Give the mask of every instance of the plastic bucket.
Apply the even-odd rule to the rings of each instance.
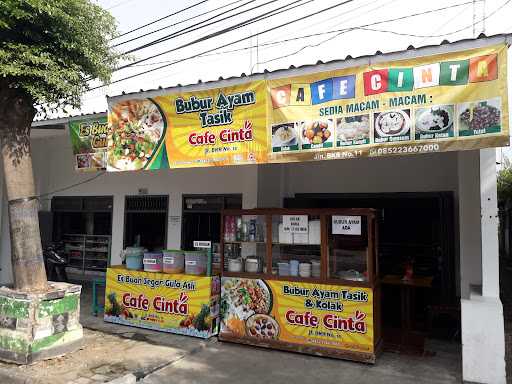
[[[290,264],[285,262],[279,262],[278,265],[279,273],[278,271],[279,276],[290,276]]]
[[[316,260],[312,260],[311,262],[312,266],[312,274],[311,272],[312,277],[317,278],[319,278],[321,275],[321,265],[320,261]]]
[[[162,253],[156,252],[146,252],[148,253],[144,253],[144,257],[143,261],[144,267],[144,271],[149,272],[161,272],[162,270],[162,265],[163,261],[162,260],[163,258]]]
[[[183,273],[185,268],[185,259],[183,251],[179,250],[164,250],[163,253],[163,270],[165,273],[178,274]]]
[[[205,275],[207,268],[207,256],[204,252],[200,251],[185,251],[185,273],[193,275]]]
[[[143,263],[144,249],[142,248],[132,247],[128,247],[124,252],[125,256],[126,266],[127,269],[132,270],[142,270],[143,268]]]

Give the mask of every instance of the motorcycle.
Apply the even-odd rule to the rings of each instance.
[[[60,247],[56,244],[52,244],[44,248],[43,255],[47,277],[48,281],[63,282],[67,282],[68,279],[66,271],[67,260],[58,253],[62,253],[62,247]]]

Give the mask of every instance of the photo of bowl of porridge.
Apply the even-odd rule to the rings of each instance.
[[[376,134],[380,137],[389,137],[406,135],[410,132],[411,124],[411,120],[409,115],[406,111],[402,110],[394,110],[380,113],[376,116],[375,121],[375,130]]]

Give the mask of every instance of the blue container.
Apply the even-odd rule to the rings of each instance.
[[[128,247],[125,251],[126,268],[130,270],[142,270],[143,268],[143,264],[144,250],[143,248],[133,247]]]

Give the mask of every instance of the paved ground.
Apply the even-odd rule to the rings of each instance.
[[[503,257],[500,261],[500,282],[501,298],[504,312],[505,330],[506,363],[507,375],[507,382],[512,383],[512,260],[508,260]]]
[[[213,338],[206,342],[194,338],[168,334],[104,323],[101,318],[90,316],[89,292],[85,289],[82,304],[82,323],[85,327],[118,335],[123,338],[137,339],[154,345],[170,347],[181,351],[177,358],[168,361],[164,367],[142,378],[142,384],[180,384],[209,383],[213,384],[246,383],[280,383],[309,384],[313,382],[325,384],[330,383],[355,382],[359,384],[374,383],[391,383],[395,384],[408,383],[422,384],[427,383],[460,383],[461,379],[460,346],[456,344],[430,342],[426,349],[435,352],[434,356],[409,356],[385,352],[374,366],[331,359],[250,347],[241,345],[218,342]]]
[[[19,366],[12,364],[0,363],[0,384],[16,384],[20,383],[33,384],[94,384],[107,382],[133,372],[138,374],[145,375],[183,356],[184,352],[180,349],[156,345],[85,329],[84,345],[82,349],[60,358],[39,362],[26,366]]]
[[[236,383],[256,384],[265,383],[346,383],[353,382],[361,384],[400,383],[460,383],[460,376],[458,372],[459,360],[455,350],[439,351],[436,357],[406,357],[394,354],[384,354],[375,366],[366,365],[342,361],[247,347],[234,344],[214,343],[197,353],[187,356],[144,378],[143,384],[163,384],[171,383],[182,384],[209,383],[213,384]]]
[[[435,383],[445,384],[461,382],[460,346],[456,344],[430,342],[426,349],[435,352],[432,356],[410,356],[391,353],[384,353],[373,366],[337,360],[218,342],[215,337],[207,341],[193,338],[104,323],[101,317],[91,316],[90,289],[84,289],[81,305],[81,321],[85,329],[85,343],[81,350],[61,358],[37,363],[24,367],[0,363],[0,384],[93,384],[109,382],[114,379],[121,379],[120,384],[129,384],[125,375],[132,373],[133,384],[136,376],[139,384],[180,384],[209,383],[213,384],[248,383],[291,383],[298,384],[355,382],[359,384],[373,383],[412,384]]]

